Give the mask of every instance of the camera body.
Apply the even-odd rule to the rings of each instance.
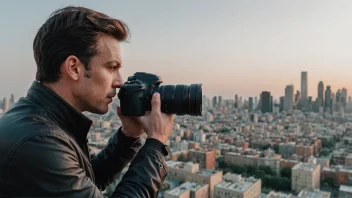
[[[151,100],[152,96],[155,91],[154,89],[160,85],[163,81],[158,75],[142,72],[137,72],[132,76],[128,77],[127,83],[125,82],[123,87],[119,89],[118,97],[120,101],[121,109],[122,114],[126,116],[141,116],[145,115],[145,112],[151,110]]]
[[[161,106],[161,112],[170,114],[202,116],[202,93],[201,84],[183,85],[160,85],[164,81],[157,75],[144,72],[136,72],[133,76],[129,76],[127,82],[125,82],[123,87],[120,88],[118,95],[120,101],[121,113],[126,116],[132,116],[136,117],[140,116],[144,116],[146,111],[151,111],[151,100],[154,93],[157,92],[160,94]]]

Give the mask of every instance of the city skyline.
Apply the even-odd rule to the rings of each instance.
[[[267,1],[245,2],[241,1],[221,2],[205,1],[185,2],[171,2],[139,3],[112,1],[103,4],[93,1],[71,1],[49,2],[37,0],[35,7],[33,2],[29,4],[15,1],[2,2],[0,24],[5,27],[0,34],[0,51],[2,63],[0,67],[0,97],[9,97],[12,92],[17,96],[23,96],[34,79],[36,69],[32,51],[32,43],[35,35],[40,26],[54,10],[69,5],[80,5],[101,11],[126,22],[131,30],[131,36],[128,43],[122,44],[123,52],[123,66],[122,73],[125,79],[136,71],[145,71],[159,74],[164,80],[164,84],[180,84],[203,83],[203,93],[208,96],[220,95],[225,98],[233,98],[236,93],[246,98],[259,95],[262,91],[267,90],[276,98],[284,95],[284,88],[289,84],[293,84],[296,88],[300,87],[300,71],[308,71],[308,95],[316,98],[318,81],[323,81],[325,85],[330,85],[333,93],[343,87],[352,91],[352,83],[349,79],[352,72],[351,63],[351,37],[352,29],[348,22],[352,20],[350,13],[352,2],[348,1],[333,2],[329,1],[287,2]],[[12,10],[17,10],[15,16]]]
[[[273,92],[267,89],[263,88],[258,94],[250,95],[243,95],[236,93],[232,95],[210,95],[203,91],[203,95],[204,95],[210,98],[219,96],[223,98],[222,99],[226,100],[230,99],[235,100],[235,96],[237,95],[245,100],[247,100],[252,97],[260,97],[261,92],[265,91],[270,92],[271,96],[276,100],[278,100],[281,96],[285,97],[287,87],[292,87],[293,91],[294,91],[293,96],[295,96],[296,92],[299,91],[301,98],[302,96],[302,91],[301,93],[302,86],[300,83],[299,86],[292,83],[286,83],[286,84],[283,88],[283,94],[281,95],[274,95]],[[307,91],[307,100],[310,96],[314,100],[318,98],[319,98],[319,89],[323,88],[323,93],[325,96],[325,92],[327,88],[331,89],[331,93],[336,94],[339,90],[341,91],[344,89],[349,90],[349,89],[345,87],[347,86],[337,87],[334,89],[332,85],[327,83],[322,80],[316,84],[315,89],[311,89],[310,91]],[[12,92],[11,91],[8,95],[2,96],[0,94],[0,99],[3,98],[9,98],[12,96],[10,95],[15,95],[17,97],[22,97],[25,95],[17,95]],[[309,72],[305,71],[301,72],[305,72],[307,76],[306,76],[309,80]],[[352,97],[352,94],[348,95],[347,93],[347,100],[351,95]],[[307,81],[308,88],[310,83],[308,82]],[[309,86],[313,87],[312,85]]]

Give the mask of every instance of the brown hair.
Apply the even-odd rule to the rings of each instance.
[[[87,8],[70,6],[58,10],[52,13],[47,21],[39,29],[33,43],[34,57],[37,65],[36,80],[43,82],[53,83],[58,81],[61,75],[60,70],[60,66],[68,56],[72,55],[76,56],[85,66],[88,71],[90,58],[97,53],[97,37],[102,33],[110,35],[120,41],[124,41],[127,39],[129,32],[127,25],[122,21],[110,17],[102,13]]]

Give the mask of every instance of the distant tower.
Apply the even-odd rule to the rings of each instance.
[[[249,97],[248,106],[248,112],[253,112],[253,97]]]
[[[336,96],[335,103],[335,105],[333,106],[335,109],[335,111],[340,111],[340,109],[342,106],[342,93],[340,89],[338,89],[335,96]]]
[[[318,105],[319,107],[324,106],[324,84],[321,80],[318,84]]]
[[[334,112],[336,111],[336,97],[335,93],[332,93],[331,100],[331,111]]]
[[[308,72],[305,71],[301,72],[301,98],[306,99],[308,99],[308,78],[307,73]]]
[[[295,103],[298,103],[301,97],[300,96],[300,92],[301,91],[297,90],[295,96]]]
[[[325,108],[327,112],[328,110],[331,111],[332,109],[332,103],[331,98],[332,100],[331,96],[332,98],[331,86],[326,86],[325,97]]]
[[[239,106],[239,99],[237,93],[235,96],[235,108],[238,108]]]
[[[264,91],[261,94],[261,112],[263,113],[272,112],[272,100],[271,102],[272,98],[270,92]]]
[[[279,106],[279,110],[281,113],[284,109],[284,96],[281,96],[280,99]]]
[[[284,111],[288,112],[292,112],[293,110],[294,93],[294,86],[292,85],[287,85],[285,89],[285,93],[284,106]]]
[[[347,100],[347,96],[348,98],[347,93],[347,89],[346,88],[342,88],[341,94],[342,100],[342,104],[345,110],[346,110]]]
[[[215,95],[212,100],[212,104],[213,108],[216,108],[217,104],[217,98]]]
[[[6,112],[10,107],[10,103],[9,99],[5,97],[3,100],[4,111]]]
[[[12,106],[16,101],[15,96],[14,94],[13,94],[11,94],[10,102]]]

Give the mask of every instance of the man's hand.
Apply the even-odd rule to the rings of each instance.
[[[122,123],[122,131],[126,136],[136,138],[143,134],[144,132],[142,125],[136,120],[138,118],[125,116],[122,115],[120,106],[117,106],[117,113]]]
[[[136,118],[136,119],[141,125],[148,136],[148,138],[152,138],[156,139],[160,141],[165,145],[171,133],[173,126],[173,115],[169,114],[165,114],[161,112],[161,107],[160,94],[156,92],[156,93],[153,94],[151,103],[152,107],[151,112],[146,112],[146,116]]]

